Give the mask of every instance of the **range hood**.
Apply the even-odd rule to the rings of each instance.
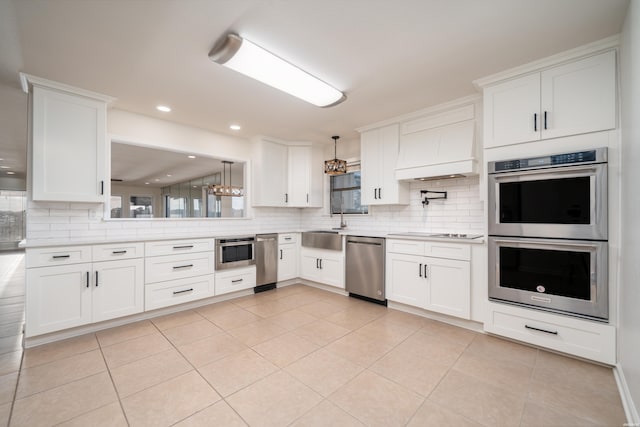
[[[395,173],[395,179],[400,180],[424,180],[473,175],[478,175],[478,163],[475,156],[475,132],[474,105],[466,105],[464,107],[425,117],[410,122],[402,123],[399,150]]]

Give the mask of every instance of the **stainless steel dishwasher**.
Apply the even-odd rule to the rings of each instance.
[[[256,286],[253,291],[256,293],[276,288],[277,279],[278,253],[278,234],[258,234],[256,237],[255,247],[256,279]]]
[[[350,295],[363,297],[386,305],[385,286],[385,239],[381,238],[357,236],[346,236],[346,290]]]

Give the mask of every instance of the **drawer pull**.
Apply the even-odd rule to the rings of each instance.
[[[556,331],[551,331],[535,327],[530,326],[525,324],[525,328],[537,331],[554,335],[558,335],[558,332]]]
[[[238,283],[243,281],[242,277],[241,279],[232,280],[231,282],[234,283]]]
[[[181,246],[173,246],[173,249],[190,249],[194,247],[193,245],[185,245]]]
[[[174,266],[173,269],[176,270],[176,269],[189,268],[193,267],[193,264],[187,264],[189,265]]]
[[[188,288],[190,289],[187,289],[179,291],[174,291],[173,293],[174,295],[183,293],[190,292],[194,290],[193,288]]]
[[[290,237],[285,237],[284,240],[292,240],[292,238]]]
[[[63,259],[70,258],[70,255],[53,255],[52,258],[55,259]]]
[[[112,254],[118,255],[121,254],[125,254],[128,252],[125,250],[122,250],[118,251],[112,251]]]

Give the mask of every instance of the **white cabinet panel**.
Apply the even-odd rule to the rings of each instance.
[[[144,257],[144,242],[135,242],[131,243],[109,244],[92,246],[92,261],[101,261],[118,260],[138,258]]]
[[[387,239],[386,243],[387,245],[387,252],[415,255],[424,255],[425,251],[425,242],[416,240],[397,240]]]
[[[470,319],[470,288],[471,284],[470,271],[470,263],[465,261],[453,260],[427,257],[423,259],[426,267],[426,274],[429,285],[427,298],[425,308],[437,312],[461,318]]]
[[[42,267],[75,264],[92,261],[92,246],[69,246],[67,247],[53,247],[31,248],[26,251],[26,268]]]
[[[144,263],[142,258],[129,260],[109,261],[94,263],[94,286],[92,294],[92,310],[93,314],[92,321],[97,322],[142,312],[144,308]]]
[[[395,171],[399,147],[399,125],[395,124],[381,128],[367,131],[361,133],[361,192],[362,204],[371,205],[408,204],[408,183],[400,182],[395,179]]]
[[[92,281],[91,275],[92,267],[91,262],[71,265],[27,269],[26,308],[26,336],[33,336],[82,325],[92,322],[92,291],[91,287]]]
[[[426,304],[428,288],[427,283],[424,277],[423,261],[423,257],[411,255],[397,254],[387,254],[386,267],[386,295],[388,300],[398,302],[417,307],[424,308]]]
[[[146,311],[197,300],[214,295],[214,274],[207,275],[145,285],[145,309]]]
[[[215,273],[215,296],[242,290],[254,288],[256,285],[256,269],[254,265],[249,267],[220,272]]]
[[[38,86],[34,86],[32,92],[32,169],[32,200],[48,201],[104,202],[104,194],[106,126],[106,102]]]
[[[279,245],[278,269],[277,278],[278,282],[293,279],[298,277],[298,249],[296,243],[292,244],[283,244]]]
[[[200,253],[177,255],[170,255],[151,257],[145,258],[145,283],[151,283],[198,276],[208,274],[213,274],[214,270],[214,256],[213,252],[202,252]]]
[[[214,239],[188,239],[184,240],[175,240],[161,241],[145,242],[145,252],[146,256],[181,254],[187,254],[214,250]]]
[[[616,102],[615,51],[610,51],[603,54],[591,57],[541,72],[541,96],[542,138],[552,138],[582,133],[611,129],[616,128]]]
[[[344,253],[340,252],[320,249],[307,248],[303,247],[300,252],[300,276],[305,279],[310,280],[344,289],[345,285],[344,272]]]
[[[260,206],[279,207],[286,206],[288,195],[288,151],[286,145],[262,139],[253,143],[253,149],[254,154],[253,163],[253,191],[251,195],[253,206]]]

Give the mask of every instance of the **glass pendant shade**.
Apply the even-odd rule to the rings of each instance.
[[[347,171],[347,161],[343,160],[337,158],[337,141],[339,138],[339,136],[332,136],[332,139],[334,139],[334,159],[325,161],[324,172],[329,175],[336,175],[345,174]]]

